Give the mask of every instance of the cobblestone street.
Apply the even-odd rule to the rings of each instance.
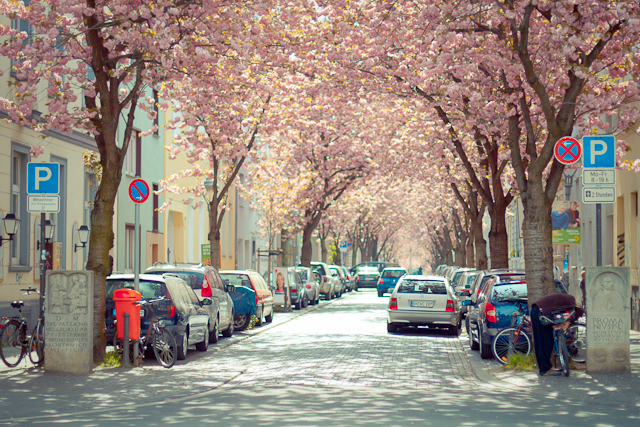
[[[284,425],[438,425],[529,426],[566,425],[635,426],[639,422],[640,412],[637,399],[638,373],[635,365],[633,375],[593,377],[577,371],[570,377],[538,378],[536,374],[503,372],[496,361],[482,361],[477,352],[469,351],[466,336],[453,337],[444,331],[421,329],[389,334],[386,330],[386,305],[389,297],[378,298],[376,292],[362,291],[298,311],[276,314],[272,323],[237,334],[211,346],[206,353],[190,350],[187,359],[166,370],[147,357],[144,368],[123,369],[98,369],[88,377],[45,373],[33,368],[0,371],[0,408],[0,425],[26,425],[60,423],[85,426],[130,425],[134,421],[149,426],[205,424],[227,426]]]

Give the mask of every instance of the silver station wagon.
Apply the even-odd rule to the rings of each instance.
[[[405,275],[396,285],[389,299],[387,326],[388,332],[396,332],[401,327],[410,327],[427,326],[431,328],[447,328],[452,335],[459,335],[461,326],[461,317],[457,299],[454,292],[447,279],[441,276]]]

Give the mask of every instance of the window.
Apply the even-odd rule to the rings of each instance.
[[[407,281],[402,281],[398,289],[398,293],[414,293],[437,294],[447,294],[445,283],[440,281],[409,280],[405,280]]]
[[[156,194],[159,189],[158,184],[152,184],[153,190],[153,202],[152,225],[152,231],[159,231],[159,198],[158,194]]]
[[[157,90],[153,90],[154,104],[154,110],[155,114],[154,121],[154,126],[156,126],[154,133],[154,135],[158,136],[159,134],[159,95]]]
[[[27,210],[27,183],[26,170],[29,157],[28,155],[29,149],[25,146],[14,144],[13,148],[12,157],[11,186],[11,205],[10,209],[20,221],[18,231],[11,241],[10,252],[10,266],[29,266],[29,246],[30,216]]]
[[[125,227],[125,272],[133,272],[134,267],[135,253],[135,226],[132,224],[126,224]]]
[[[27,33],[27,38],[22,42],[25,46],[30,43],[33,34],[32,27],[27,20],[19,19],[15,19],[11,21],[12,29],[16,29],[22,32]],[[13,67],[16,65],[17,60],[12,58],[11,61],[11,66],[10,77],[17,79],[17,74]],[[23,0],[24,6],[30,6],[30,0]]]
[[[136,175],[141,176],[141,140],[142,138],[139,130],[133,129],[132,131],[130,143],[126,155],[124,165],[125,169],[125,173],[132,175]]]

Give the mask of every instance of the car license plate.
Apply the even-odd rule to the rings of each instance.
[[[410,301],[410,306],[413,307],[418,307],[433,308],[435,301]]]

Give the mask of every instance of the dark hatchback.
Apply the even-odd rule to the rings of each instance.
[[[150,300],[165,296],[167,299],[154,304],[153,310],[155,318],[173,335],[177,344],[177,358],[183,360],[186,356],[188,345],[196,345],[197,350],[206,351],[209,341],[209,335],[208,331],[210,320],[209,312],[202,306],[211,304],[211,298],[205,298],[206,301],[200,301],[197,296],[185,281],[175,276],[167,275],[165,276],[140,274],[139,279],[139,291],[143,300]],[[115,315],[115,303],[113,299],[114,290],[123,288],[134,289],[134,274],[116,274],[107,277],[106,286],[106,310],[105,314],[106,336],[108,343],[113,343],[116,334]],[[141,336],[147,333],[151,319],[151,313],[148,309],[141,312],[140,322]]]
[[[516,311],[523,312],[528,315],[528,300],[527,285],[524,275],[513,276],[505,274],[491,276],[481,289],[474,303],[472,299],[461,302],[471,307],[468,316],[468,331],[471,350],[480,350],[481,358],[486,359],[493,357],[491,345],[494,338],[500,330],[511,326],[511,314]],[[565,288],[560,282],[556,282],[556,291],[566,293]]]
[[[380,273],[376,267],[372,266],[363,266],[358,268],[356,272],[354,281],[355,285],[355,289],[362,288],[366,287],[377,288],[378,281]]]

